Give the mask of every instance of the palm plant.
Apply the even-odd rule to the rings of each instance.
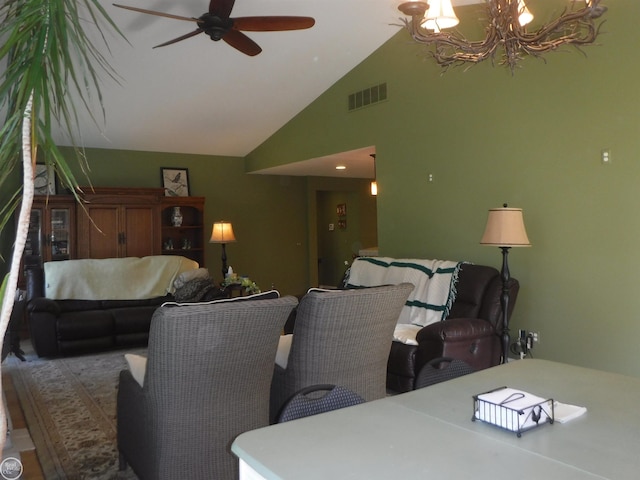
[[[113,79],[117,79],[113,70],[87,34],[85,27],[96,29],[106,47],[106,40],[102,30],[106,27],[121,33],[97,0],[4,0],[0,8],[0,111],[6,118],[0,130],[0,185],[6,193],[10,188],[9,200],[0,212],[0,233],[4,232],[15,211],[19,210],[14,246],[9,271],[5,277],[0,292],[2,303],[0,318],[0,338],[4,338],[12,311],[21,259],[25,245],[34,193],[34,170],[38,146],[42,162],[53,167],[62,184],[76,194],[78,183],[66,158],[62,155],[53,138],[54,127],[59,126],[66,132],[70,144],[74,146],[76,159],[85,175],[88,171],[85,159],[76,141],[78,120],[76,105],[85,108],[97,124],[90,100],[95,94],[98,100],[102,121],[105,115],[99,85],[99,73],[105,73]],[[0,447],[4,446],[6,435],[6,413],[0,405]],[[15,182],[18,165],[22,166],[23,182]]]

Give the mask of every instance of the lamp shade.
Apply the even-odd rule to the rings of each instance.
[[[486,225],[485,231],[480,242],[483,245],[506,247],[526,247],[531,246],[526,231],[523,219],[522,209],[518,208],[510,208],[506,207],[502,208],[490,209]]]
[[[432,30],[437,33],[446,28],[451,28],[457,25],[459,21],[452,7],[450,0],[429,0],[429,8],[425,16],[422,26],[428,30]]]
[[[234,242],[236,241],[231,222],[219,221],[213,224],[212,232],[210,240],[210,243],[222,243],[224,244]]]

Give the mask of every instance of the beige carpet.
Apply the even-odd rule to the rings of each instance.
[[[29,349],[30,345],[25,345],[27,362],[23,362],[12,356],[6,359],[2,366],[3,375],[11,375],[46,479],[137,479],[129,467],[125,472],[118,472],[118,456],[116,442],[116,396],[119,371],[125,368],[124,351],[118,351],[50,360],[39,359]],[[135,349],[134,353],[142,353],[146,349]]]

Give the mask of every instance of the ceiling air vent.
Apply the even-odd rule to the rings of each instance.
[[[379,102],[387,99],[387,85],[386,82],[348,95],[348,110],[351,111],[359,109]]]

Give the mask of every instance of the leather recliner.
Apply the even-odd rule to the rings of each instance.
[[[440,357],[450,357],[464,361],[475,370],[484,369],[499,364],[502,356],[502,344],[501,340],[503,316],[500,300],[503,287],[500,273],[494,267],[470,264],[463,264],[460,270],[457,285],[457,294],[447,319],[424,327],[417,334],[418,345],[410,345],[393,340],[387,367],[387,389],[397,392],[406,392],[414,389],[415,378],[422,367],[432,359]],[[508,313],[510,319],[518,294],[519,282],[511,277],[508,284],[509,298]]]

